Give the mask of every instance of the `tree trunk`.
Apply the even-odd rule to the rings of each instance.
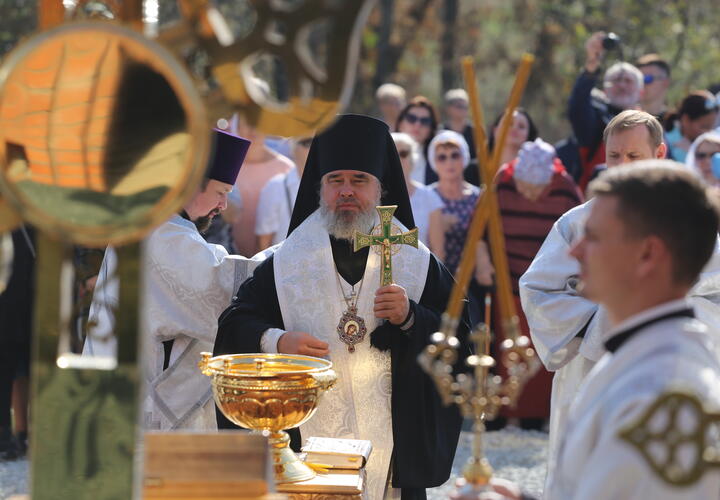
[[[392,72],[391,65],[392,53],[393,49],[391,45],[391,37],[394,19],[395,0],[380,0],[379,4],[380,12],[380,23],[378,31],[377,60],[376,71],[373,80],[373,85],[376,88],[386,82],[388,77]]]
[[[395,0],[381,0],[380,5],[382,18],[379,32],[380,38],[378,45],[378,59],[373,84],[375,88],[391,79],[395,72],[405,49],[414,37],[423,21],[429,7],[435,0],[421,0],[413,2],[407,13],[400,18],[397,24],[393,23]],[[397,30],[396,43],[392,42],[392,32],[393,25]]]
[[[458,84],[457,78],[460,72],[456,55],[456,39],[458,8],[458,0],[443,0],[442,12],[443,30],[441,38],[441,48],[440,52],[441,64],[441,81],[443,94],[450,89],[455,88]]]

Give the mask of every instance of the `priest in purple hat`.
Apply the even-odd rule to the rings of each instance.
[[[144,241],[142,268],[142,319],[143,365],[146,397],[143,410],[143,424],[146,429],[184,429],[207,430],[217,428],[209,380],[196,369],[200,351],[212,351],[217,329],[217,318],[230,302],[234,292],[260,261],[229,254],[224,247],[206,242],[201,234],[227,205],[227,196],[232,190],[250,141],[215,129],[213,158],[201,186],[180,212],[154,230]],[[117,343],[113,333],[114,320],[112,306],[117,304],[118,290],[117,281],[113,278],[117,255],[108,247],[98,278],[89,317],[90,327],[83,351],[84,355],[115,356]]]

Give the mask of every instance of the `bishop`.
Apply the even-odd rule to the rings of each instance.
[[[366,247],[355,252],[351,241],[356,231],[367,234],[377,222],[376,205],[398,205],[392,222],[404,234],[414,223],[400,161],[387,126],[378,120],[359,115],[344,115],[331,127],[313,140],[297,197],[287,238],[240,288],[231,306],[221,315],[214,355],[243,352],[282,352],[326,357],[333,362],[339,381],[336,389],[326,394],[315,415],[298,429],[303,440],[313,436],[371,440],[374,451],[368,462],[368,498],[425,499],[425,488],[441,485],[449,477],[462,421],[457,409],[443,406],[431,380],[424,374],[415,360],[439,325],[453,282],[451,274],[424,245],[394,245],[392,284],[381,284],[382,256]],[[464,341],[469,327],[465,316],[458,332]],[[222,421],[220,427],[232,425]]]

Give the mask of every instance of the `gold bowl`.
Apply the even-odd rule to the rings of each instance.
[[[284,429],[297,427],[312,417],[324,392],[333,386],[337,378],[330,361],[308,356],[284,354],[235,354],[212,357],[211,353],[202,353],[202,359],[199,366],[203,374],[211,377],[215,403],[229,420],[239,426],[268,434],[272,451],[276,482],[280,483],[302,481],[313,478],[316,472],[299,460],[288,446],[290,439]]]

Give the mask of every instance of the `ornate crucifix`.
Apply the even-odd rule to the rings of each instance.
[[[404,244],[418,248],[418,228],[403,233],[391,235],[393,215],[398,205],[392,205],[390,206],[377,206],[376,209],[380,217],[380,234],[364,234],[356,231],[354,237],[354,252],[369,246],[381,245],[381,286],[386,286],[392,284],[393,280],[392,275],[392,246]]]

